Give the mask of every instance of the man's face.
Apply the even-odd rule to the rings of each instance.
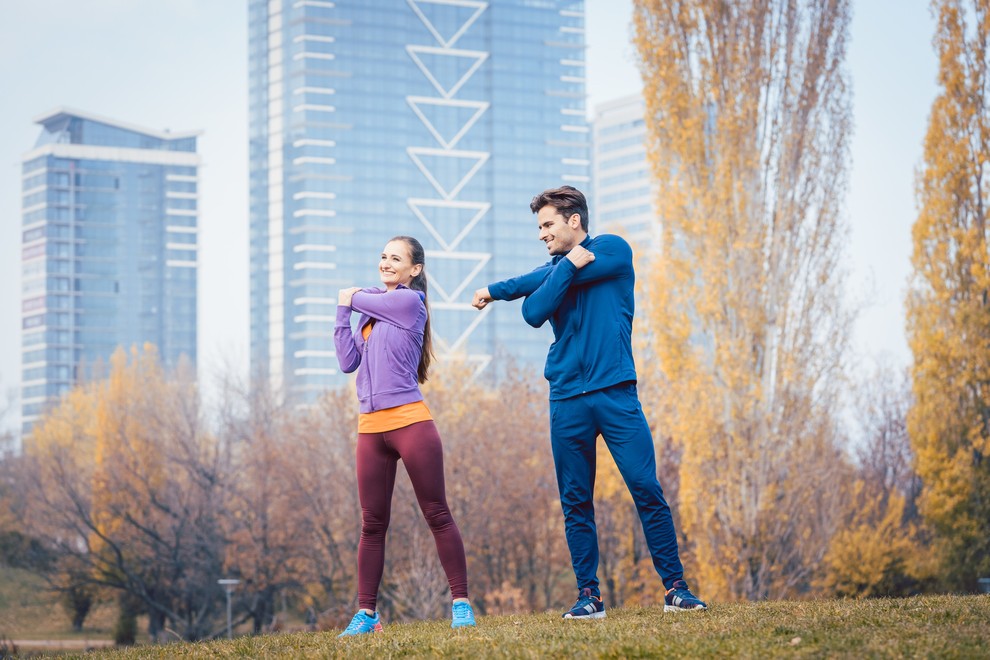
[[[569,218],[565,218],[555,207],[548,205],[541,208],[537,214],[540,240],[546,244],[549,254],[554,255],[560,255],[568,253],[572,248],[579,244],[584,237],[584,233],[581,229],[580,214],[572,214]]]

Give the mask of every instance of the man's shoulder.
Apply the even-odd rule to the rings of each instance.
[[[598,234],[591,239],[591,245],[606,245],[626,248],[631,250],[631,248],[626,240],[620,236],[613,234]]]
[[[628,261],[631,267],[632,263],[633,252],[629,243],[623,238],[617,235],[611,234],[601,234],[592,238],[587,246],[591,251],[596,252],[600,255],[608,255],[613,259],[617,259],[623,262]]]

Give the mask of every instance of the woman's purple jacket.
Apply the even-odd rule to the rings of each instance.
[[[425,294],[400,284],[392,292],[379,288],[367,288],[355,293],[350,306],[338,305],[334,336],[337,358],[343,372],[350,373],[358,369],[356,384],[361,413],[368,413],[422,400],[417,377],[427,316]],[[366,343],[360,331],[371,319],[375,320],[374,330]],[[361,314],[356,330],[351,328],[350,320],[352,310]]]

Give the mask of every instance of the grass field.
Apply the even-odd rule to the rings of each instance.
[[[41,578],[27,571],[0,565],[0,635],[10,639],[78,639],[111,638],[116,615],[116,607],[111,603],[102,603],[94,606],[86,620],[82,631],[76,632],[71,629],[71,619],[54,594],[47,590],[45,583]]]
[[[559,613],[480,618],[477,629],[450,630],[448,620],[386,626],[383,633],[338,640],[335,632],[268,635],[194,644],[182,644],[91,652],[86,658],[266,657],[399,657],[446,656],[460,658],[506,657],[510,658],[579,657],[631,658],[640,657],[679,658],[700,657],[890,657],[990,658],[990,596],[931,596],[906,599],[850,600],[713,604],[707,613],[663,613],[661,607],[610,610],[606,620],[583,622],[559,620]]]

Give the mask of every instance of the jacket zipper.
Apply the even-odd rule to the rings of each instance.
[[[374,403],[374,384],[372,376],[372,366],[368,361],[369,352],[368,347],[370,340],[370,333],[368,338],[364,343],[364,362],[367,370],[369,382],[369,402],[372,412],[375,412]],[[362,333],[363,331],[363,325],[362,327]]]
[[[580,336],[581,325],[584,304],[583,296],[583,292],[579,291],[575,293],[575,315],[576,321],[574,329],[575,336]],[[578,355],[579,372],[582,380],[581,385],[582,394],[587,394],[588,380],[587,368],[584,351],[580,351]]]

